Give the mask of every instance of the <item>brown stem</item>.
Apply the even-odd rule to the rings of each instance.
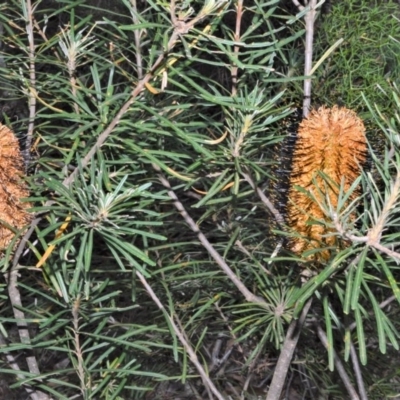
[[[314,32],[314,24],[315,20],[316,12],[315,8],[318,0],[309,0],[310,10],[305,14],[306,31],[305,54],[305,58],[304,75],[308,77],[311,73],[312,65],[313,48]],[[310,109],[311,103],[311,78],[306,78],[304,82],[304,89],[303,112],[303,118],[307,117]]]
[[[31,0],[26,0],[27,19],[26,24],[26,30],[28,38],[29,46],[29,81],[30,79],[29,88],[29,120],[28,129],[25,147],[24,152],[25,160],[29,160],[32,141],[35,124],[36,104],[36,98],[34,94],[36,91],[36,82],[35,59],[35,48],[33,30],[33,11]]]
[[[77,373],[79,378],[81,390],[82,395],[86,398],[85,393],[87,389],[86,375],[84,367],[82,350],[80,342],[79,323],[79,318],[80,298],[77,298],[74,303],[71,312],[72,312],[73,320],[74,343],[75,351],[77,366],[76,364]]]
[[[29,62],[29,121],[26,142],[26,146],[24,150],[26,160],[30,159],[29,158],[35,124],[36,102],[36,98],[34,94],[36,90],[35,48],[33,30],[33,9],[31,0],[26,0],[26,30],[29,46],[28,54]],[[9,275],[8,290],[10,299],[13,309],[14,315],[16,319],[21,343],[25,344],[30,346],[31,342],[27,323],[23,311],[21,296],[18,287],[18,257],[14,257],[14,262]],[[36,358],[33,355],[26,358],[30,373],[40,376],[40,372]],[[44,393],[39,391],[30,393],[31,400],[44,400],[49,397]],[[19,254],[21,254],[23,247],[19,246]],[[21,241],[21,245],[26,243],[27,239]],[[33,227],[28,231],[33,232]]]
[[[360,400],[360,399],[355,389],[352,384],[348,375],[346,372],[344,367],[340,359],[337,355],[333,349],[334,357],[334,361],[336,369],[342,380],[342,381],[346,388],[349,394],[351,400]],[[327,350],[331,345],[328,341],[327,337],[325,333],[319,324],[317,326],[317,334],[321,342]]]
[[[139,80],[143,78],[143,66],[141,50],[141,36],[142,30],[135,29],[134,31],[135,49],[136,65],[138,78]],[[139,24],[139,16],[138,18],[139,13],[137,7],[137,1],[135,0],[131,0],[132,10],[132,15],[133,23],[135,24]]]
[[[293,356],[294,351],[297,345],[300,335],[302,327],[312,303],[312,298],[307,301],[298,320],[293,319],[289,326],[285,339],[275,370],[271,384],[267,395],[266,400],[276,400],[280,398],[283,388],[289,369]]]
[[[355,347],[353,343],[350,338],[350,354],[353,366],[353,370],[355,374],[356,380],[360,395],[360,400],[368,400],[368,397],[366,392],[365,385],[363,379],[360,365]]]
[[[239,0],[237,1],[236,10],[236,21],[234,39],[236,42],[240,42],[241,24],[243,13],[243,0]],[[231,71],[232,81],[232,96],[235,96],[237,92],[238,76],[238,66],[234,64],[232,67]],[[237,59],[239,56],[239,46],[234,46],[234,54]]]
[[[218,252],[215,249],[200,230],[196,223],[189,215],[171,187],[167,179],[161,174],[159,174],[159,179],[163,186],[168,189],[168,195],[173,201],[173,203],[193,232],[197,234],[198,239],[211,256],[244,296],[248,302],[254,303],[264,307],[267,305],[264,299],[257,296],[250,292],[242,282],[235,274]],[[157,165],[153,164],[154,169],[159,172],[161,171]]]
[[[163,52],[158,58],[154,64],[150,72],[145,75],[143,79],[139,81],[136,87],[132,91],[129,100],[124,104],[105,130],[100,134],[95,144],[83,159],[81,163],[83,167],[87,166],[94,156],[96,152],[103,144],[118,124],[123,116],[134,102],[139,94],[140,94],[152,77],[153,73],[165,58],[165,54]],[[79,167],[76,167],[74,171],[63,181],[63,185],[68,187],[75,179],[79,171]],[[168,43],[168,51],[172,48],[176,41],[179,35],[177,31],[174,31]]]
[[[136,271],[136,274],[142,283],[145,288],[147,292],[158,307],[164,314],[168,318],[169,322],[180,341],[187,352],[189,356],[191,361],[195,366],[201,377],[204,385],[216,396],[218,400],[223,400],[225,399],[215,386],[208,376],[198,359],[196,354],[192,347],[186,339],[184,334],[179,328],[175,322],[173,317],[168,314],[164,306],[151,287],[144,276],[138,271]]]
[[[280,227],[284,226],[284,217],[268,198],[265,195],[262,190],[258,187],[256,185],[250,175],[242,172],[241,174],[248,183],[249,183],[253,190],[255,190],[261,200],[266,206],[272,214]]]
[[[167,54],[172,50],[180,36],[186,34],[199,22],[207,15],[199,14],[191,20],[186,22],[178,19],[175,14],[175,1],[171,0],[170,4],[171,18],[174,28],[166,47],[166,51],[163,51],[151,67],[148,73],[141,79],[140,79],[135,88],[131,92],[129,100],[124,104],[105,130],[99,136],[95,144],[81,161],[81,166],[84,167],[91,161],[97,151],[103,144],[121,120],[123,116],[128,110],[130,106],[134,103],[138,95],[144,90],[145,86],[152,78],[157,69],[162,63],[166,57]],[[79,171],[79,166],[63,181],[63,185],[68,187],[75,179]]]
[[[18,287],[19,267],[17,263],[10,271],[8,279],[8,290],[9,296],[13,309],[14,316],[18,327],[18,331],[21,343],[30,347],[31,343],[29,329],[24,314],[21,310],[23,307],[20,293]],[[26,357],[26,362],[28,366],[29,372],[37,376],[40,376],[40,371],[35,356],[31,355]],[[31,400],[47,400],[50,398],[45,393],[38,391],[32,392],[28,386],[28,390],[30,393]]]

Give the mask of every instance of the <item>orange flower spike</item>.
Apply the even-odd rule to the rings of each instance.
[[[14,237],[14,232],[7,227],[2,221],[16,229],[22,229],[32,218],[26,209],[31,206],[27,203],[21,202],[20,198],[28,197],[29,193],[25,184],[22,180],[24,173],[24,164],[18,141],[13,132],[7,127],[0,124],[0,221],[0,253],[6,249]]]
[[[304,238],[293,238],[289,246],[293,252],[300,254],[307,250],[322,248],[330,246],[337,246],[336,239],[333,235],[329,237],[329,230],[321,224],[311,224],[312,221],[325,219],[319,203],[324,202],[327,195],[333,207],[338,205],[338,188],[325,182],[317,172],[321,172],[330,178],[338,187],[344,178],[344,191],[348,190],[354,181],[361,174],[361,167],[366,161],[367,146],[364,125],[361,119],[351,110],[335,106],[331,109],[323,107],[311,112],[308,118],[303,120],[299,127],[292,163],[292,168],[287,208],[287,221],[289,226]],[[330,253],[327,249],[308,257],[316,261],[329,259]],[[298,186],[313,194],[317,201],[313,201],[309,196],[297,190],[294,186]],[[358,193],[353,193],[352,200],[356,197]]]

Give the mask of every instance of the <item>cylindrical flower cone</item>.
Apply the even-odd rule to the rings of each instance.
[[[299,255],[308,250],[323,249],[308,257],[309,260],[322,261],[329,259],[331,252],[325,248],[338,246],[337,238],[328,227],[315,221],[322,221],[326,218],[320,204],[325,204],[327,198],[334,209],[338,203],[339,186],[344,179],[344,190],[347,191],[361,172],[361,167],[366,161],[367,146],[364,125],[361,119],[351,110],[335,106],[331,109],[323,107],[311,112],[308,118],[304,119],[300,124],[292,161],[292,171],[290,177],[290,186],[287,207],[287,222],[290,228],[299,235],[291,239],[289,245],[289,249]],[[355,191],[349,201],[353,200],[360,192]],[[325,175],[332,183],[325,181],[320,175]],[[305,192],[299,191],[295,186],[301,187]],[[311,193],[315,200],[306,194]]]
[[[22,202],[21,199],[28,197],[29,193],[25,184],[22,179],[24,175],[24,165],[18,141],[13,132],[7,127],[0,124],[0,253],[5,251],[13,239],[15,234],[7,225],[18,230],[27,225],[31,221],[31,216],[26,209],[31,206],[26,202]]]

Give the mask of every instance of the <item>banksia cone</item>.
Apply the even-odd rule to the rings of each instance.
[[[24,172],[24,168],[23,159],[19,148],[19,144],[17,139],[9,128],[0,124],[0,253],[6,249],[14,237],[14,232],[5,225],[9,225],[15,229],[20,229],[26,225],[30,220],[30,214],[26,211],[30,204],[21,202],[21,198],[27,197],[29,193],[22,179]]]
[[[342,180],[344,180],[344,190],[347,191],[361,172],[361,166],[365,163],[367,146],[363,122],[353,111],[335,106],[331,109],[323,107],[311,112],[308,118],[302,121],[299,128],[292,161],[292,171],[290,177],[290,186],[287,207],[287,224],[302,237],[292,238],[289,244],[290,250],[299,255],[307,250],[318,249],[326,249],[315,253],[309,257],[310,260],[321,261],[329,259],[330,253],[327,247],[338,246],[337,239],[325,225],[314,221],[320,221],[326,218],[318,203],[324,203],[327,196],[333,208],[337,206],[339,190]],[[312,194],[316,201],[297,189],[295,185]],[[321,176],[320,171],[328,177],[329,181],[324,180]],[[355,191],[349,201],[353,200],[359,193]]]

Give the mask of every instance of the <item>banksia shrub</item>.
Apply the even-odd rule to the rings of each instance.
[[[292,167],[287,207],[287,223],[296,234],[289,244],[290,250],[299,255],[308,250],[317,250],[308,259],[318,261],[328,260],[331,252],[326,248],[338,246],[337,239],[325,222],[326,217],[321,207],[328,199],[333,208],[337,206],[340,187],[343,180],[346,192],[360,174],[362,166],[366,159],[366,141],[364,123],[352,110],[335,106],[331,109],[323,107],[311,112],[309,116],[300,123],[292,161]],[[350,197],[349,201],[353,200],[360,193],[355,190]]]
[[[22,198],[27,197],[29,193],[25,184],[22,180],[24,173],[24,165],[18,141],[13,132],[7,127],[0,124],[0,253],[6,249],[14,237],[14,231],[9,228],[20,229],[26,225],[30,220],[30,214],[26,211],[30,204],[21,202]]]

